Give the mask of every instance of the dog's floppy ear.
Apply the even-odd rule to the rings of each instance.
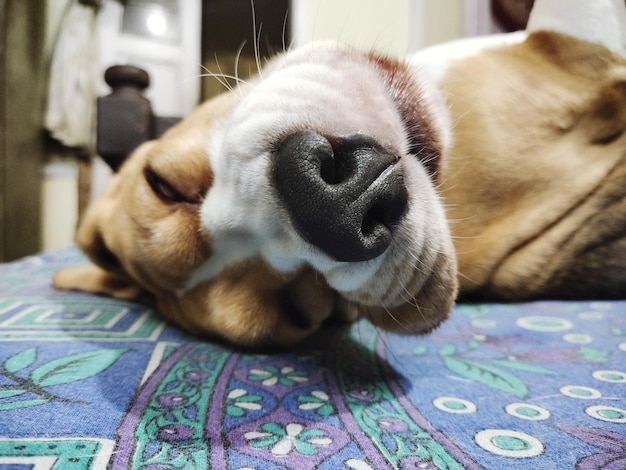
[[[126,275],[117,258],[106,246],[98,229],[93,220],[85,220],[80,228],[77,237],[77,242],[82,249],[94,263],[63,268],[53,275],[53,287],[64,290],[74,290],[107,295],[121,299],[136,299],[142,296],[144,292],[131,278]]]
[[[145,293],[142,288],[129,278],[122,274],[115,274],[105,270],[93,264],[63,268],[54,275],[53,280],[53,284],[56,288],[64,290],[77,290],[92,293],[103,294],[111,296],[116,298],[129,300],[141,298]]]
[[[587,142],[593,145],[609,144],[619,138],[626,130],[626,69],[622,64],[623,60],[619,55],[611,53],[602,45],[579,40],[571,37],[544,31],[536,32],[529,36],[526,43],[537,53],[560,70],[578,78],[579,83],[589,82],[588,89],[594,93],[582,98],[581,103],[572,110],[573,126],[583,134]]]
[[[109,249],[104,240],[101,228],[102,219],[115,210],[112,203],[108,198],[104,197],[88,208],[79,226],[76,236],[76,243],[92,262],[104,270],[113,273],[122,277],[125,273],[117,256]]]
[[[101,230],[101,219],[104,214],[114,209],[109,199],[103,198],[94,203],[97,207],[92,206],[88,208],[80,224],[76,238],[77,244],[90,260],[92,264],[62,268],[53,276],[53,287],[64,290],[74,290],[107,295],[121,299],[137,299],[144,296],[145,292],[125,271],[117,257],[105,244]]]
[[[589,139],[592,144],[608,144],[619,138],[626,130],[626,75],[619,79],[611,80],[601,87],[597,95],[590,105],[590,109],[586,112],[579,123],[580,127],[586,130]]]

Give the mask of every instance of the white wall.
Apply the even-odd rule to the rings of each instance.
[[[466,28],[464,0],[353,0],[291,0],[291,26],[294,37],[293,45],[298,46],[314,40],[336,40],[349,43],[363,49],[373,49],[399,57],[426,46],[464,36]]]
[[[42,250],[49,250],[67,246],[73,242],[77,220],[78,196],[78,169],[76,163],[70,160],[57,160],[45,166],[41,196],[42,200]]]
[[[50,155],[50,161],[44,168],[44,177],[40,195],[42,204],[41,237],[43,250],[49,250],[69,245],[73,241],[77,221],[78,199],[78,171],[77,166],[73,159],[63,158],[56,155]],[[47,62],[51,60],[54,46],[63,15],[71,0],[47,0],[46,5],[46,26],[44,51]]]
[[[409,42],[409,0],[292,0],[291,11],[293,46],[299,46],[315,40],[334,40],[348,43],[364,49],[373,49],[393,55],[402,56],[406,53]]]
[[[422,46],[427,46],[458,38],[464,36],[464,10],[465,0],[422,0],[423,6],[423,15],[420,19],[423,26],[423,39]],[[488,3],[488,0],[483,0],[483,3]]]

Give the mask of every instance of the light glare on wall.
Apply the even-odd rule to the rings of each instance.
[[[163,36],[167,32],[168,26],[166,17],[162,9],[158,8],[154,8],[147,16],[146,21],[146,25],[148,29],[153,35],[158,36]]]
[[[156,39],[163,42],[176,43],[180,40],[180,2],[184,0],[125,0],[122,21],[122,32],[126,34],[152,39]]]

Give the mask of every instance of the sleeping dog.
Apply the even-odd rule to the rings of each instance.
[[[426,333],[446,319],[458,295],[505,300],[545,298],[618,298],[626,293],[626,60],[622,56],[626,12],[622,0],[552,2],[536,2],[529,32],[457,42],[427,50],[404,62],[337,44],[313,44],[275,57],[255,79],[207,102],[160,139],[140,146],[114,177],[105,193],[88,209],[78,230],[77,242],[94,264],[63,269],[54,278],[55,287],[105,293],[121,298],[136,298],[148,292],[166,318],[194,333],[217,336],[242,345],[290,345],[313,333],[330,317],[350,320],[362,315],[383,329],[407,333]],[[558,22],[560,11],[546,11],[556,5],[579,9],[580,24]]]

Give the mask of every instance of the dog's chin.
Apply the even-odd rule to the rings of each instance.
[[[458,289],[456,255],[444,224],[438,237],[426,237],[422,246],[407,243],[400,246],[392,246],[378,269],[374,272],[369,281],[362,285],[358,290],[342,292],[337,308],[346,316],[363,316],[382,329],[405,334],[424,334],[433,330],[448,318],[455,301]]]
[[[378,327],[390,331],[407,334],[424,334],[432,331],[448,318],[454,304],[457,291],[456,262],[455,257],[441,252],[437,258],[432,270],[426,275],[420,268],[414,268],[412,275],[406,284],[399,280],[392,288],[399,293],[392,305],[386,306],[362,306],[362,314]]]

